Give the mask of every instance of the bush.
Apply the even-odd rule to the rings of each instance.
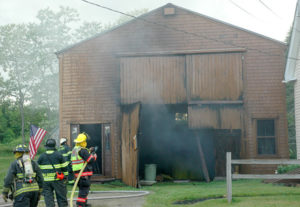
[[[7,128],[3,134],[4,140],[3,138],[3,143],[10,143],[13,139],[14,141],[15,136],[16,138],[15,134],[12,129],[8,128]]]
[[[277,170],[278,174],[283,174],[294,170],[298,168],[300,168],[300,165],[281,165],[279,166],[278,166]]]

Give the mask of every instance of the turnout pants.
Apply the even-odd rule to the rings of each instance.
[[[13,206],[16,207],[37,207],[38,203],[39,192],[37,191],[33,191],[29,192],[26,192],[19,195],[14,198]]]
[[[85,177],[81,177],[78,183],[79,191],[77,201],[76,203],[78,207],[82,207],[87,206],[87,198],[90,188],[91,183],[90,181],[90,177],[84,176]]]
[[[56,181],[44,181],[43,189],[43,193],[46,205],[46,207],[53,207],[55,206],[54,197],[54,192],[52,191],[55,191],[57,202],[59,207],[66,207],[68,206],[67,195],[67,190],[66,185],[64,180],[60,180]]]

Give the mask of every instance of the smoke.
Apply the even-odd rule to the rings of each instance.
[[[139,155],[140,176],[143,177],[144,173],[144,164],[157,164],[157,173],[169,175],[175,179],[194,179],[198,180],[203,178],[200,157],[197,146],[196,139],[194,132],[188,128],[187,121],[183,120],[175,120],[175,114],[179,112],[182,113],[187,113],[187,105],[169,105],[154,104],[150,105],[142,105],[141,114],[139,145],[140,146]],[[213,175],[214,161],[212,156],[209,165],[209,170]],[[203,138],[210,138],[211,134],[202,132]],[[206,149],[212,149],[214,146],[208,146],[206,142]],[[205,150],[205,154],[211,154],[211,151]]]

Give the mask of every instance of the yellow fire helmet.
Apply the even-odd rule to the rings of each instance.
[[[75,143],[79,143],[84,142],[87,140],[87,136],[83,133],[80,133],[74,141]]]

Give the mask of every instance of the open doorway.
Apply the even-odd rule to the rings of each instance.
[[[138,143],[139,145],[139,170],[140,180],[144,179],[146,164],[156,164],[156,172],[159,177],[163,177],[167,179],[184,180],[199,180],[204,179],[202,171],[200,154],[195,134],[195,130],[191,130],[188,126],[188,122],[187,105],[181,105],[143,105],[141,111],[140,130]],[[204,155],[208,169],[211,180],[214,176],[214,163],[212,136],[211,130],[203,130],[201,131],[197,131],[200,137]]]
[[[225,177],[226,175],[226,152],[231,152],[232,154],[232,159],[240,159],[240,152],[241,134],[241,130],[222,130],[218,129],[220,130],[214,130],[214,144],[215,148],[216,164],[215,168],[216,174],[216,176],[221,177]],[[234,165],[234,170],[238,171],[238,165]]]
[[[96,153],[98,157],[97,161],[93,164],[93,170],[94,174],[102,175],[103,173],[103,152],[102,154],[103,148],[102,149],[103,144],[102,129],[102,124],[71,124],[70,129],[71,127],[71,141],[72,147],[74,147],[74,143],[73,141],[75,140],[79,133],[83,133],[84,132],[88,134],[89,135],[89,139],[87,142],[87,148],[93,147],[97,148]]]
[[[89,135],[89,139],[87,143],[88,143],[87,148],[94,147],[95,147],[98,158],[102,158],[102,129],[101,124],[80,124],[79,129],[80,127],[80,133],[84,132],[88,134]],[[93,163],[93,170],[94,174],[102,174],[102,159],[97,159],[96,162]]]

